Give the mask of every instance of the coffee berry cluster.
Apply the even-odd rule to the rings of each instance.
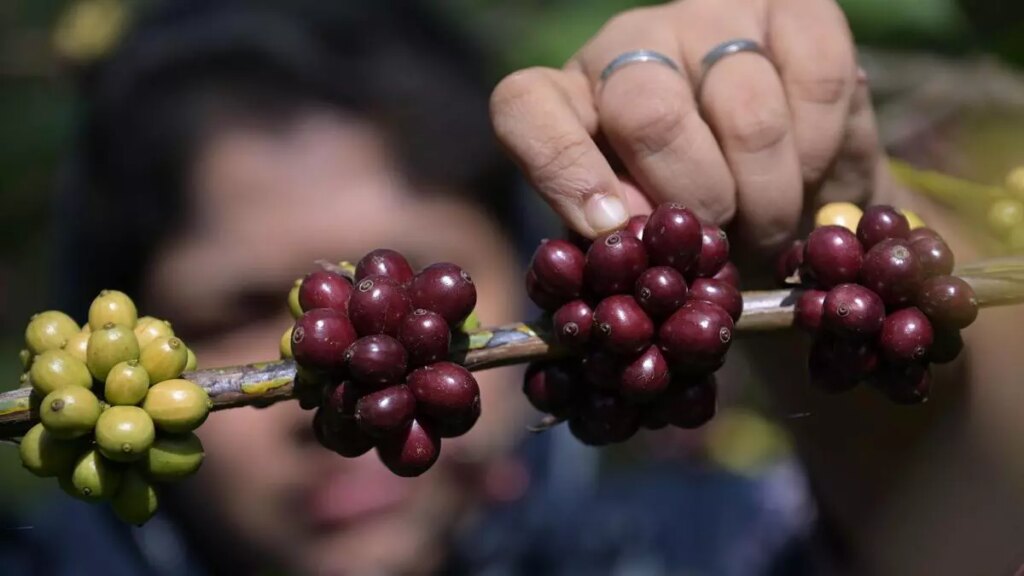
[[[956,358],[964,346],[959,331],[974,322],[979,306],[970,285],[953,274],[954,254],[938,233],[928,228],[914,215],[881,204],[862,211],[852,204],[838,203],[823,207],[815,220],[818,225],[804,241],[797,241],[779,256],[776,273],[779,283],[804,286],[795,304],[795,325],[815,336],[808,363],[812,384],[824,390],[840,393],[866,381],[899,404],[914,404],[926,401],[930,390],[930,363],[948,363]]]
[[[530,299],[551,315],[551,329],[557,343],[570,355],[562,360],[530,364],[525,377],[524,392],[534,407],[559,419],[567,419],[572,433],[582,442],[595,446],[625,441],[641,428],[656,429],[671,425],[684,428],[700,427],[714,416],[717,396],[714,374],[723,364],[743,307],[736,269],[729,260],[729,243],[725,232],[713,224],[701,223],[693,212],[677,204],[662,204],[649,216],[634,216],[624,229],[599,237],[591,243],[583,239],[545,241],[537,248],[525,278]]]
[[[460,331],[473,312],[477,297],[472,277],[454,263],[435,263],[416,273],[400,252],[379,248],[365,255],[353,269],[344,265],[312,272],[296,283],[289,296],[289,307],[297,322],[282,336],[281,351],[283,357],[293,357],[299,367],[295,383],[302,406],[316,409],[313,426],[320,443],[344,457],[357,457],[374,448],[383,464],[400,476],[417,476],[428,470],[439,457],[442,438],[458,437],[469,431],[480,416],[480,389],[470,370],[448,360],[453,331]]]
[[[195,355],[174,333],[169,323],[151,316],[138,317],[135,303],[121,291],[105,290],[91,303],[86,326],[80,327],[68,314],[49,310],[32,316],[25,333],[26,348],[20,353],[25,371],[22,385],[32,387],[31,401],[41,420],[25,434],[20,443],[22,465],[38,477],[57,477],[60,486],[70,495],[89,501],[109,501],[115,513],[125,522],[142,525],[156,512],[158,499],[155,483],[177,481],[197,471],[204,457],[203,445],[193,431],[206,420],[211,403],[205,389],[179,376],[195,368]]]

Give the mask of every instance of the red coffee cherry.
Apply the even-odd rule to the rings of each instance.
[[[342,275],[324,270],[319,270],[307,274],[300,285],[298,295],[300,307],[303,311],[307,311],[319,308],[329,308],[347,313],[349,297],[353,289],[352,283]]]
[[[400,322],[412,309],[412,305],[404,287],[396,281],[386,276],[370,276],[359,281],[349,300],[349,318],[360,335],[386,334],[390,336],[397,335]]]
[[[422,367],[410,373],[407,378],[407,384],[416,400],[417,411],[437,421],[463,416],[474,410],[479,410],[480,390],[476,380],[470,371],[460,365],[445,361]]]
[[[908,307],[894,312],[885,318],[879,340],[879,347],[884,359],[893,363],[907,363],[925,360],[928,356],[934,337],[931,324],[926,316],[918,309],[914,307]]]
[[[547,291],[537,280],[536,275],[532,269],[528,269],[525,276],[525,285],[527,293],[531,301],[535,303],[538,307],[546,311],[553,311],[560,307],[565,301],[561,298]]]
[[[407,355],[405,347],[395,338],[382,334],[360,337],[346,350],[345,355],[349,375],[366,391],[378,390],[403,382],[407,367]]]
[[[394,250],[383,248],[373,250],[365,255],[357,264],[355,271],[355,279],[357,283],[365,278],[373,276],[382,276],[390,278],[400,284],[405,284],[413,278],[414,274],[411,266],[402,254]]]
[[[713,278],[727,283],[738,289],[741,289],[741,277],[738,269],[734,263],[730,261],[725,264],[722,268]]]
[[[587,303],[582,300],[573,300],[560,307],[553,316],[553,328],[555,339],[561,345],[571,349],[582,349],[591,339],[593,320],[593,311]]]
[[[866,208],[857,226],[857,237],[864,250],[869,250],[881,241],[889,239],[906,239],[910,232],[910,226],[905,216],[893,207],[884,205],[876,205]]]
[[[407,386],[397,385],[366,394],[359,399],[356,405],[355,418],[360,428],[367,434],[376,438],[380,438],[395,434],[406,428],[413,418],[417,408],[415,398]]]
[[[956,329],[935,329],[934,334],[933,343],[929,352],[928,361],[937,364],[946,364],[955,360],[963,350],[964,344],[960,331]]]
[[[584,271],[585,282],[588,289],[598,296],[631,293],[637,279],[647,266],[648,261],[643,242],[630,235],[616,232],[597,239],[588,251],[586,257]]]
[[[449,263],[436,263],[426,268],[414,277],[410,284],[409,293],[414,307],[434,311],[441,315],[452,329],[457,328],[470,314],[476,305],[477,295],[475,286],[470,275],[457,265]]]
[[[912,303],[919,289],[923,278],[921,265],[917,257],[905,240],[890,239],[879,242],[866,253],[861,272],[861,283],[876,293],[888,307],[901,307]]]
[[[427,424],[414,419],[404,431],[380,440],[377,445],[377,452],[380,459],[393,473],[403,477],[413,477],[418,476],[431,468],[438,458],[441,448],[441,437]]]
[[[789,279],[801,269],[804,260],[805,244],[804,240],[794,240],[791,245],[781,252],[776,259],[775,272],[775,281],[779,286],[783,286],[787,285]]]
[[[593,392],[584,396],[576,407],[569,421],[569,429],[576,438],[585,444],[592,446],[599,446],[626,441],[634,435],[639,427],[639,410],[617,396],[597,392]]]
[[[698,278],[691,284],[687,300],[708,302],[719,306],[728,313],[734,322],[738,321],[743,311],[743,303],[742,296],[738,289],[724,282],[708,278]]]
[[[404,317],[399,326],[398,340],[407,352],[409,366],[415,368],[447,359],[449,352],[451,336],[448,324],[440,314],[423,309],[417,309]]]
[[[921,227],[910,231],[906,238],[907,241],[912,244],[920,240],[925,239],[944,240],[941,235],[931,228]]]
[[[805,244],[802,274],[806,273],[809,279],[814,281],[820,289],[828,289],[840,284],[856,282],[860,274],[864,254],[860,243],[852,232],[840,226],[830,225],[817,228],[811,232]]]
[[[923,278],[928,278],[936,276],[952,274],[955,264],[955,260],[952,250],[941,238],[921,236],[909,243],[921,265]]]
[[[669,266],[684,274],[694,265],[701,252],[702,242],[702,234],[700,221],[693,212],[674,202],[659,205],[650,216],[644,229],[643,242],[653,264]]]
[[[885,308],[881,299],[875,292],[857,284],[841,284],[828,292],[823,303],[822,325],[832,333],[843,338],[858,340],[864,340],[872,337],[880,331],[885,317]]]
[[[794,324],[799,328],[811,334],[817,333],[821,326],[825,300],[827,292],[819,290],[809,289],[802,292],[798,297],[795,306]]]
[[[529,268],[534,272],[536,280],[546,293],[560,300],[570,300],[579,297],[583,284],[585,254],[569,241],[554,239],[542,242],[535,252]]]
[[[647,402],[655,399],[668,388],[670,377],[669,368],[667,363],[657,346],[651,345],[639,356],[634,360],[625,365],[621,372],[618,388],[623,398],[635,402]]]
[[[343,373],[345,367],[344,352],[357,338],[355,329],[345,314],[335,309],[321,308],[305,312],[296,322],[292,332],[292,351],[296,362],[302,366],[335,374]]]
[[[635,215],[628,220],[626,225],[623,230],[626,233],[635,237],[639,240],[642,240],[643,236],[643,231],[649,218],[649,215]]]
[[[593,340],[608,350],[617,354],[635,354],[641,351],[650,343],[654,333],[654,324],[632,296],[622,295],[608,296],[598,304],[594,311]]]
[[[818,336],[811,348],[808,363],[811,384],[820,390],[831,393],[838,393],[851,389],[875,373],[879,363],[878,354],[874,344],[843,339],[830,334],[823,333]]]
[[[578,362],[570,361],[536,362],[529,365],[524,376],[523,391],[532,405],[539,411],[547,413],[557,417],[565,417],[568,413],[576,391],[580,376]]]
[[[319,443],[326,448],[344,457],[353,458],[363,455],[374,447],[374,441],[360,429],[354,418],[334,414],[324,409],[318,409],[315,413],[312,425],[314,433]]]
[[[718,226],[708,223],[702,223],[702,244],[699,256],[694,271],[696,277],[710,278],[717,274],[729,260],[730,248],[727,234]]]
[[[354,418],[356,405],[363,392],[351,381],[344,381],[334,385],[329,385],[324,387],[323,392],[323,397],[321,403],[322,409],[330,412],[334,415]]]
[[[665,356],[670,362],[692,370],[714,371],[721,367],[732,340],[734,324],[728,313],[717,305],[701,301],[692,301],[687,303],[662,324],[659,331],[659,344]]]
[[[670,315],[685,303],[688,289],[683,276],[673,268],[666,266],[655,266],[644,271],[637,280],[634,292],[635,299],[650,317],[656,319],[661,319]]]
[[[917,305],[935,325],[947,329],[962,329],[974,322],[978,313],[978,303],[973,290],[967,282],[955,276],[937,276],[924,281],[917,296]]]

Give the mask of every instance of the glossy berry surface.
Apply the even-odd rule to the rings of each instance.
[[[307,311],[297,320],[292,332],[292,351],[296,362],[303,366],[333,373],[341,373],[345,368],[344,355],[345,351],[357,338],[356,330],[346,316],[342,312],[332,309],[323,308]]]
[[[962,329],[974,322],[978,313],[978,303],[974,292],[968,283],[956,276],[937,276],[924,281],[917,296],[917,305],[936,326],[949,329]]]
[[[811,334],[817,333],[821,326],[824,307],[824,303],[827,292],[819,290],[809,289],[800,294],[795,304],[794,314],[794,324],[799,328]]]
[[[725,282],[740,290],[741,286],[741,277],[738,268],[732,261],[726,263],[718,273],[713,276],[713,279]]]
[[[407,378],[408,388],[416,399],[417,407],[420,412],[436,419],[455,418],[475,410],[479,410],[480,390],[475,377],[465,367],[449,362],[439,362],[418,369],[409,374]]]
[[[424,421],[429,423],[433,430],[442,438],[455,438],[463,435],[470,431],[478,420],[481,414],[481,404],[478,402],[472,405],[470,409],[455,416],[451,416],[441,419],[432,419],[426,416],[423,417]]]
[[[360,428],[369,435],[378,438],[387,436],[400,431],[410,423],[416,411],[416,401],[408,386],[398,385],[369,393],[361,397],[356,404],[355,417]]]
[[[427,423],[414,420],[404,431],[378,441],[377,449],[378,456],[388,469],[397,475],[405,477],[415,477],[429,470],[437,460],[441,449],[441,438]]]
[[[686,304],[664,322],[660,327],[658,336],[661,349],[670,363],[682,365],[687,368],[702,370],[716,370],[723,364],[725,355],[731,344],[734,324],[728,313],[716,305],[701,301],[691,301]]]
[[[784,286],[790,283],[792,277],[801,269],[804,260],[805,242],[801,240],[794,240],[791,245],[781,252],[776,259],[774,276],[776,283],[780,286]]]
[[[815,341],[810,351],[808,363],[811,384],[822,391],[836,393],[851,389],[874,373],[879,365],[878,353],[873,343],[851,341],[828,334],[822,334]]]
[[[717,410],[717,386],[713,375],[697,376],[691,380],[678,380],[673,383],[673,388],[664,400],[663,417],[670,424],[676,427],[686,429],[693,429],[701,427],[713,418]]]
[[[910,246],[920,263],[923,278],[929,278],[935,276],[952,274],[955,264],[955,259],[952,251],[942,238],[921,237],[910,242]]]
[[[926,227],[922,227],[911,230],[906,239],[911,244],[922,239],[934,239],[943,240],[942,236],[932,229]]]
[[[568,412],[580,377],[577,363],[570,360],[557,362],[536,362],[529,365],[524,377],[523,391],[531,404],[539,411],[551,414],[557,417],[564,417]]]
[[[323,390],[323,398],[321,402],[323,409],[339,416],[354,417],[356,404],[362,393],[356,385],[350,381],[344,381],[334,385],[325,386]]]
[[[451,336],[448,324],[440,314],[423,309],[416,309],[404,317],[399,325],[398,340],[407,352],[408,365],[412,367],[422,366],[447,359],[449,351]]]
[[[560,307],[553,315],[553,328],[556,341],[563,346],[573,349],[582,349],[591,339],[593,323],[593,311],[589,305],[582,300],[573,300]]]
[[[695,267],[695,277],[712,278],[729,261],[730,247],[728,237],[724,230],[714,224],[702,223],[702,246]]]
[[[856,282],[860,274],[864,256],[863,250],[854,233],[840,226],[823,226],[812,231],[805,244],[803,262],[801,271],[806,273],[820,288],[827,289],[840,284]]]
[[[349,375],[365,390],[375,390],[401,383],[405,375],[407,367],[407,355],[405,347],[395,338],[382,334],[360,337],[345,352],[346,361]]]
[[[355,274],[356,283],[367,277],[376,276],[382,276],[390,278],[400,284],[404,284],[410,281],[414,275],[413,269],[403,255],[395,250],[387,249],[375,249],[364,256],[356,265]]]
[[[528,269],[525,275],[525,285],[528,297],[534,303],[540,308],[547,311],[554,311],[563,304],[565,300],[547,291],[537,280],[536,275],[532,269]]]
[[[644,271],[636,281],[634,296],[636,300],[644,310],[651,318],[660,319],[669,316],[685,303],[688,290],[686,281],[681,273],[668,266],[655,266]]]
[[[619,354],[634,354],[643,350],[652,340],[654,333],[654,324],[632,296],[624,295],[608,296],[598,304],[594,311],[593,339],[607,350]]]
[[[639,410],[619,397],[595,392],[585,396],[577,406],[569,422],[570,431],[577,439],[587,445],[598,446],[622,442],[632,437],[639,428]]]
[[[623,232],[633,236],[640,240],[643,238],[643,231],[649,218],[649,215],[637,215],[631,217],[627,222],[626,226],[623,228]]]
[[[537,281],[545,292],[561,300],[570,300],[578,297],[583,285],[585,255],[578,247],[566,240],[553,239],[542,242],[535,252],[530,267],[534,274]]]
[[[708,278],[698,278],[691,284],[688,296],[688,300],[709,302],[718,306],[728,313],[734,322],[738,321],[742,313],[743,307],[742,295],[735,287],[720,281]]]
[[[885,317],[885,307],[881,299],[874,291],[856,284],[841,284],[828,291],[823,303],[822,326],[835,335],[846,338],[863,340],[872,337],[880,331]]]
[[[906,363],[925,360],[928,355],[934,339],[932,326],[927,317],[918,309],[914,307],[909,307],[894,312],[886,317],[879,338],[879,347],[884,359],[894,363]]]
[[[909,222],[905,216],[893,207],[884,205],[877,205],[866,208],[860,219],[857,228],[857,237],[865,251],[869,250],[881,241],[889,239],[906,239],[910,232]]]
[[[364,433],[359,427],[355,419],[350,417],[340,417],[331,414],[321,409],[316,411],[313,421],[313,427],[314,433],[319,443],[326,448],[333,451],[342,456],[350,458],[358,457],[372,449],[374,445],[373,438]]]
[[[600,296],[631,293],[636,280],[648,265],[648,258],[642,242],[632,236],[617,232],[597,239],[586,254],[584,274],[585,282],[589,290]]]
[[[352,283],[342,275],[324,270],[318,270],[306,275],[299,287],[298,298],[301,309],[306,311],[321,308],[329,308],[347,313],[349,297],[353,289]]]
[[[643,243],[646,247],[652,264],[670,266],[685,274],[695,263],[700,254],[702,245],[702,228],[700,222],[694,213],[678,204],[668,203],[657,207],[650,216],[644,230]]]
[[[911,364],[887,365],[882,367],[876,378],[876,385],[889,399],[898,404],[909,405],[920,404],[926,402],[930,394],[931,382],[931,375],[927,365],[923,363],[913,363]]]
[[[923,278],[921,264],[907,242],[903,240],[890,239],[879,242],[866,253],[861,272],[861,283],[876,293],[888,307],[901,307],[912,303]]]
[[[668,364],[657,346],[651,345],[638,357],[624,366],[621,372],[618,388],[623,397],[634,402],[645,402],[655,399],[668,388],[670,377]]]
[[[385,334],[392,336],[397,335],[400,322],[412,309],[410,299],[403,286],[391,278],[383,276],[370,276],[359,281],[350,297],[349,306],[349,318],[360,335]]]
[[[416,275],[410,284],[409,293],[414,307],[434,311],[441,315],[452,329],[456,328],[474,309],[477,299],[476,288],[469,274],[457,265],[449,263],[436,263],[426,268]]]

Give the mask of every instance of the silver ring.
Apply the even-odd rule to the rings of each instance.
[[[711,49],[701,60],[701,75],[698,84],[698,95],[709,72],[714,65],[726,57],[740,53],[746,52],[758,54],[771,61],[771,58],[758,42],[748,39],[733,39],[722,43]]]
[[[651,50],[637,50],[626,52],[613,59],[602,71],[600,75],[600,80],[603,84],[615,71],[632,64],[651,62],[658,63],[667,66],[677,73],[681,71],[679,67],[672,59],[665,55]]]

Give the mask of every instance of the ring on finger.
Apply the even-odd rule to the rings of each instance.
[[[727,57],[744,52],[757,54],[762,56],[774,65],[770,56],[759,43],[750,39],[740,38],[726,41],[714,46],[701,60],[701,70],[696,89],[697,98],[700,102],[700,96],[708,74],[715,64]]]
[[[602,71],[599,78],[601,83],[605,83],[613,73],[627,66],[640,63],[645,63],[649,62],[656,63],[666,66],[679,74],[680,68],[678,64],[669,57],[659,52],[643,49],[623,53],[613,59]]]

